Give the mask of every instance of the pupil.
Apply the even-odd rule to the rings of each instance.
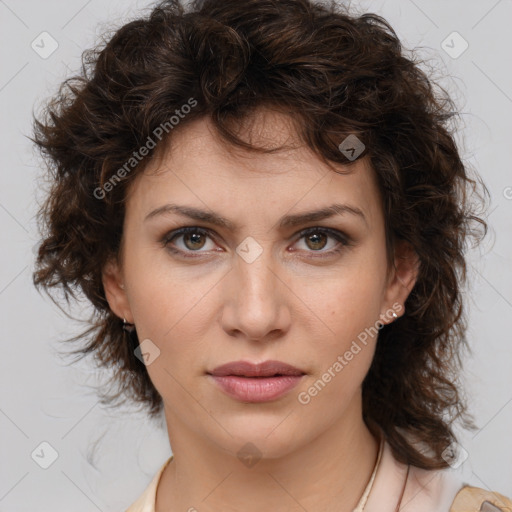
[[[193,239],[192,240],[192,244],[196,244],[199,240],[202,235],[197,233],[192,233],[194,234],[187,234],[186,239],[187,240]],[[194,248],[198,248],[197,246],[195,247],[191,247]]]
[[[308,238],[309,241],[313,240],[313,245],[317,244],[319,243],[318,238],[321,237],[325,237],[325,235],[323,234],[312,234],[314,235],[310,235]],[[311,247],[313,248],[320,249],[324,247],[326,245],[320,243],[321,247]]]

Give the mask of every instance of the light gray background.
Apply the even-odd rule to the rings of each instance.
[[[0,511],[122,511],[135,500],[170,454],[165,425],[151,425],[143,415],[129,410],[107,411],[101,408],[93,391],[84,386],[97,382],[98,373],[86,361],[71,367],[58,357],[59,340],[77,333],[81,326],[67,319],[48,299],[34,291],[31,280],[37,235],[34,217],[39,190],[40,161],[25,136],[31,132],[31,110],[56,91],[58,83],[79,69],[81,52],[95,43],[105,28],[121,26],[151,4],[145,1],[98,0],[36,1],[0,0],[0,47],[1,63],[0,89],[1,121],[0,225],[3,239],[0,270],[1,347],[0,372],[2,387],[0,406]],[[512,221],[512,175],[510,171],[511,151],[512,77],[510,64],[512,4],[511,0],[450,1],[400,0],[352,2],[358,10],[376,12],[390,21],[407,48],[422,47],[419,56],[429,59],[445,86],[454,94],[463,113],[464,127],[459,139],[465,160],[482,174],[493,197],[487,216],[492,229],[483,248],[471,253],[469,304],[471,311],[468,338],[474,352],[466,366],[467,393],[480,431],[461,435],[461,443],[469,456],[457,471],[470,483],[512,496],[512,349],[509,320],[512,316]],[[58,452],[58,459],[47,469],[40,468],[30,455],[44,440]],[[53,54],[44,60],[30,46],[43,30],[49,32],[59,45]],[[455,30],[470,44],[467,50],[455,59],[448,55],[440,45]],[[448,38],[452,54],[461,49],[462,40]],[[85,317],[89,306],[81,302],[73,311]],[[98,447],[94,461],[88,457],[96,441]]]

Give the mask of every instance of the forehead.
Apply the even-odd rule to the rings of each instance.
[[[207,207],[215,210],[240,207],[266,208],[274,204],[280,205],[280,209],[293,209],[297,211],[336,202],[353,204],[363,210],[367,219],[381,214],[380,194],[374,172],[365,157],[348,166],[332,163],[330,168],[309,148],[298,138],[292,118],[282,113],[265,109],[261,109],[240,127],[239,135],[252,144],[270,149],[278,149],[272,153],[255,153],[224,143],[209,118],[202,118],[177,129],[166,147],[161,147],[157,158],[150,162],[134,181],[129,200],[131,207],[146,212],[172,199],[183,198],[199,207]]]

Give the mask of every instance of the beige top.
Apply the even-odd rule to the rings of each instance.
[[[399,512],[449,512],[452,503],[457,493],[462,487],[462,481],[449,470],[424,470],[411,465]],[[380,464],[376,465],[374,472],[354,512],[368,512],[395,512],[396,508],[401,496],[407,474],[407,466],[399,462],[394,458],[389,443],[383,442]],[[125,512],[155,512],[156,492],[160,478],[165,468],[173,458],[172,455],[159,470],[141,496],[128,508]]]

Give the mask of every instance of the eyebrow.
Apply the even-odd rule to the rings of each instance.
[[[316,210],[283,216],[279,222],[280,229],[322,220],[333,217],[337,215],[350,214],[360,218],[368,225],[367,220],[362,210],[358,207],[345,204],[336,203],[329,206]],[[144,222],[155,217],[166,214],[173,213],[196,220],[205,222],[234,231],[237,229],[236,224],[216,213],[188,206],[172,204],[166,204],[152,211],[145,217]]]

